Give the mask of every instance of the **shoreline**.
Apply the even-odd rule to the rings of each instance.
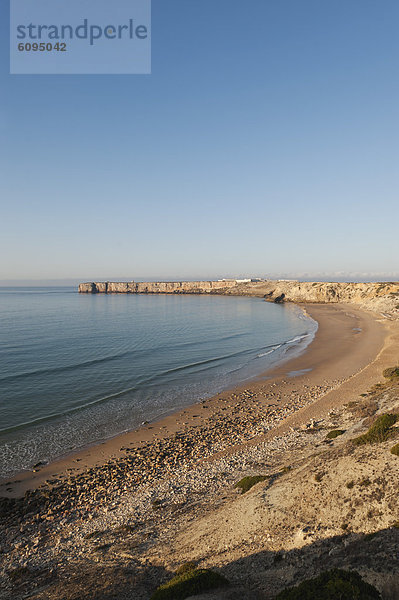
[[[240,424],[241,429],[226,447],[226,439],[221,439],[219,449],[217,442],[203,458],[210,459],[221,452],[229,452],[241,442],[246,443],[265,435],[275,435],[282,422],[301,411],[309,409],[319,397],[324,396],[347,381],[372,363],[382,348],[386,339],[386,328],[377,314],[366,312],[351,305],[337,304],[299,304],[301,308],[318,323],[318,329],[313,339],[299,356],[288,357],[281,363],[251,380],[182,409],[137,429],[124,433],[45,465],[35,472],[25,471],[0,482],[0,496],[21,497],[26,490],[46,486],[55,476],[58,482],[85,473],[110,461],[117,462],[126,458],[128,452],[160,443],[174,436],[183,436],[197,429],[208,429],[215,432],[229,421]],[[263,423],[262,427],[256,424],[259,418]],[[245,420],[251,424],[245,428]]]
[[[116,433],[105,434],[104,437],[82,442],[74,448],[70,447],[51,459],[46,456],[33,458],[27,465],[0,475],[0,497],[9,483],[24,481],[31,478],[41,480],[34,487],[41,484],[46,479],[39,476],[39,471],[45,473],[45,467],[50,471],[54,465],[79,462],[82,456],[94,449],[109,444],[123,436],[142,431],[145,424],[150,429],[165,419],[173,417],[189,408],[194,408],[205,400],[212,400],[222,393],[232,391],[251,384],[261,378],[267,377],[268,373],[277,366],[284,364],[294,357],[306,352],[307,348],[313,340],[318,328],[318,323],[308,315],[304,307],[289,302],[286,306],[280,306],[281,310],[294,313],[299,322],[304,323],[304,329],[298,334],[293,333],[281,341],[277,341],[266,348],[271,348],[272,360],[262,365],[263,361],[259,360],[260,366],[245,373],[245,366],[240,377],[230,376],[230,382],[225,382],[221,388],[216,387],[205,394],[199,394],[179,399],[174,406],[155,409],[134,422],[129,426]],[[263,299],[247,296],[249,300],[264,303]],[[83,463],[81,470],[92,464],[89,460],[87,464]],[[224,296],[235,301],[236,296]],[[76,467],[75,463],[67,466]],[[23,487],[23,492],[28,488]]]

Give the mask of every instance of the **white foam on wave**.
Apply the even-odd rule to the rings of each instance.
[[[308,334],[304,334],[296,336],[292,339],[287,341],[286,344],[288,344],[295,343],[304,339],[310,336],[312,334],[306,333]]]
[[[276,350],[280,348],[283,345],[281,344],[278,345],[273,347],[268,351],[263,353],[258,354],[256,358],[260,358],[264,356],[268,355],[272,353]]]
[[[291,339],[286,341],[286,342],[280,344],[272,347],[271,349],[266,352],[261,353],[256,356],[256,358],[260,358],[268,355],[274,352],[278,349],[282,347],[283,345],[294,344],[303,340],[311,336],[313,334],[309,333],[304,334],[298,335]]]

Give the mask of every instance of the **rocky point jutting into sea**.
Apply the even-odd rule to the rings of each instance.
[[[96,282],[80,283],[79,288],[80,293],[126,293],[209,294],[246,295],[262,297],[269,301],[307,302],[312,303],[353,303],[368,309],[389,312],[399,307],[399,282],[356,283],[352,282],[302,282],[291,280],[267,280],[257,281],[220,280],[216,281],[147,282]]]

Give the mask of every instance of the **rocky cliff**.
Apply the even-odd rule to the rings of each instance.
[[[254,283],[240,284],[225,293],[239,293],[248,295],[261,296],[268,300],[276,302],[282,301],[316,303],[353,303],[372,310],[398,313],[399,303],[399,282],[365,283],[325,282],[272,281],[263,281]]]
[[[399,314],[399,282],[367,283],[319,282],[278,281],[267,280],[267,281],[239,283],[235,281],[153,282],[98,282],[80,283],[79,288],[79,293],[137,293],[202,294],[214,294],[245,295],[263,297],[268,301],[281,302],[334,303],[343,302],[356,304],[368,309]]]
[[[212,281],[152,282],[133,282],[97,282],[81,283],[79,286],[79,293],[156,293],[191,294],[196,293],[200,294],[207,293],[224,292],[233,287],[237,287],[236,281]]]

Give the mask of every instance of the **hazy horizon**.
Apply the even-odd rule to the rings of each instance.
[[[243,278],[258,277],[271,280],[290,279],[301,281],[340,282],[380,282],[399,281],[399,273],[363,274],[359,273],[343,274],[327,274],[323,273],[319,274],[303,273],[299,274],[289,273],[275,273],[265,274],[241,273],[239,274],[229,273],[215,276],[181,277],[177,275],[163,276],[141,276],[131,277],[127,276],[95,277],[82,279],[76,278],[42,279],[18,279],[0,280],[0,287],[20,287],[72,286],[76,286],[80,283],[95,281],[119,281],[123,282],[128,281],[178,281],[215,280],[225,278]]]

